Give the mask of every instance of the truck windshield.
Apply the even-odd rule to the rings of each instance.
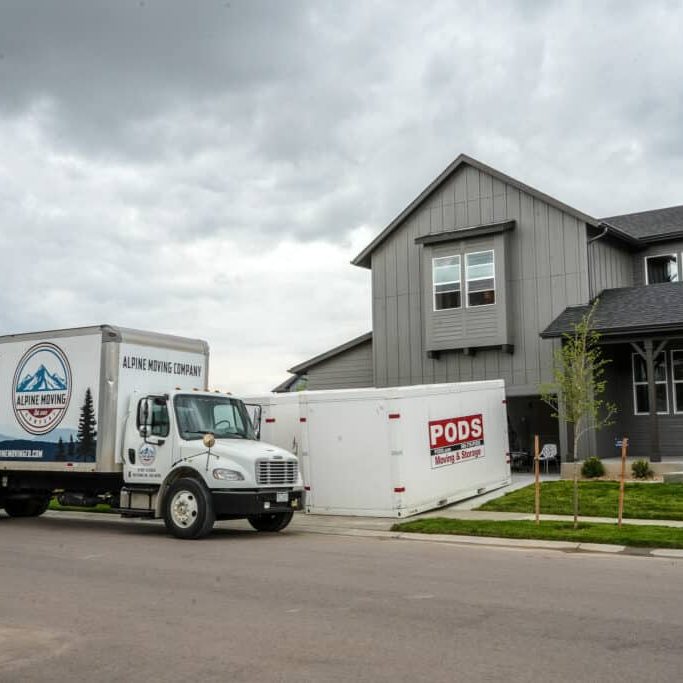
[[[242,401],[223,396],[177,395],[174,402],[178,428],[181,437],[186,440],[200,439],[207,433],[212,433],[217,439],[228,438],[254,439],[254,432],[245,407]]]

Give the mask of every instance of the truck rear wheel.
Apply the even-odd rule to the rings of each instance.
[[[288,526],[293,517],[293,510],[288,512],[264,514],[249,516],[248,520],[252,527],[258,531],[267,532],[279,532]]]
[[[18,518],[23,517],[36,517],[42,515],[48,508],[51,498],[50,496],[41,495],[39,496],[17,498],[9,498],[5,500],[4,505],[5,510],[9,516]]]
[[[215,518],[211,497],[205,486],[197,480],[186,477],[177,480],[171,484],[165,496],[163,510],[163,515],[166,528],[172,534],[178,538],[185,539],[198,539],[207,536],[212,530]]]

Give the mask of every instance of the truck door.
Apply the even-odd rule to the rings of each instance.
[[[126,474],[125,479],[126,483],[160,484],[171,466],[173,451],[173,441],[171,435],[168,399],[163,396],[146,396],[139,400],[135,411],[136,419],[131,419],[128,426],[125,452],[126,460]]]

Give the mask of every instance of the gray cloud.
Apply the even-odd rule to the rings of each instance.
[[[108,321],[210,338],[221,359],[214,366],[245,388],[277,383],[284,368],[370,328],[368,274],[346,263],[417,194],[462,150],[597,217],[679,203],[683,164],[683,52],[679,47],[683,8],[676,2],[369,2],[124,0],[107,2],[65,0],[55,3],[0,0],[0,332]]]

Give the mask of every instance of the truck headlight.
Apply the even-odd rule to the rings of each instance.
[[[240,481],[244,480],[244,476],[239,472],[234,470],[219,468],[213,470],[213,477],[219,480],[236,481]]]

